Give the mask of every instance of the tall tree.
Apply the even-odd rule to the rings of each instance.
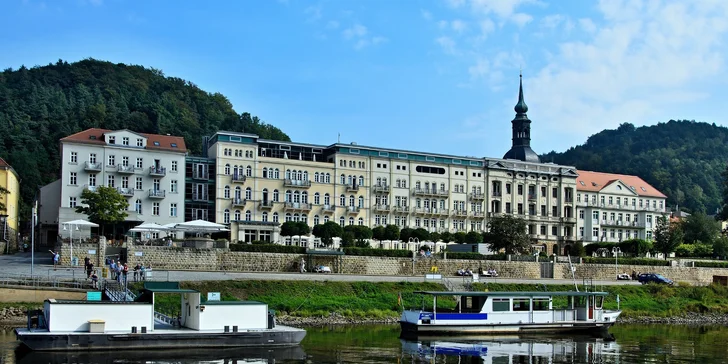
[[[115,188],[106,186],[100,186],[94,191],[87,189],[83,190],[81,197],[81,204],[74,209],[78,213],[82,213],[88,216],[89,220],[100,225],[101,229],[101,235],[104,235],[105,225],[109,224],[113,224],[124,221],[128,215],[126,212],[129,206],[129,204],[125,197],[120,194]]]
[[[654,249],[664,255],[665,259],[682,243],[683,237],[682,229],[679,223],[670,223],[666,217],[662,216],[658,218],[656,227],[654,230],[654,241],[653,245]]]
[[[721,210],[718,216],[722,222],[728,220],[728,164],[725,168],[721,173],[722,191],[721,206]]]
[[[684,219],[681,223],[684,234],[684,240],[686,244],[691,244],[698,242],[711,245],[715,239],[720,235],[720,225],[718,221],[702,213],[695,213]]]
[[[491,245],[491,249],[495,251],[505,250],[505,254],[525,253],[529,250],[531,243],[527,233],[527,225],[525,219],[511,215],[502,215],[493,217],[488,222],[488,232],[486,233],[485,242]]]
[[[325,223],[314,226],[313,233],[316,237],[319,237],[324,244],[328,246],[333,245],[333,237],[341,237],[343,233],[342,227],[338,224],[332,221],[330,221]]]

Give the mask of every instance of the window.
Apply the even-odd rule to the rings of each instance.
[[[250,210],[247,210],[245,213],[245,221],[251,221],[252,219],[252,214]]]
[[[534,298],[533,301],[533,311],[548,311],[549,309],[549,299],[547,298]]]
[[[504,186],[506,186],[506,194],[511,194],[511,185],[512,184],[508,183]]]
[[[321,224],[320,223],[320,219],[319,215],[314,215],[313,219],[313,223],[315,225],[313,226]]]
[[[97,160],[96,158],[96,154],[94,153],[90,153],[89,157],[89,161],[91,164],[95,164]]]
[[[273,218],[273,222],[279,222],[279,214],[276,212],[274,212],[273,215],[272,220]]]
[[[340,195],[340,204],[338,205],[342,206],[346,206],[346,199],[345,195],[341,194],[343,195]]]
[[[340,217],[339,221],[339,225],[343,227],[345,224],[345,219],[342,215],[342,217]]]
[[[113,175],[107,175],[107,186],[110,187],[115,187],[115,176]]]
[[[245,175],[248,177],[252,177],[252,168],[251,166],[247,166],[245,170]]]
[[[78,153],[76,152],[70,152],[70,163],[74,163],[74,164],[78,162]]]
[[[178,170],[178,162],[176,161],[171,161],[171,171],[173,172],[177,172]]]
[[[263,212],[262,215],[262,221],[264,222],[268,222],[268,212]]]
[[[143,178],[141,177],[136,177],[135,188],[135,189],[140,190],[144,189],[143,188],[143,182],[142,184]]]
[[[523,186],[522,184],[518,184],[517,187],[517,194],[519,195],[523,195]]]
[[[122,145],[127,146],[131,145],[129,144],[130,140],[129,142],[129,137],[122,137]]]
[[[137,158],[136,161],[136,168],[140,169],[143,168],[143,158]]]
[[[552,187],[552,196],[553,198],[557,198],[558,196],[558,188],[554,187],[553,189]]]
[[[143,147],[143,139],[139,138],[137,138],[136,141],[136,146],[139,147]]]
[[[88,180],[88,185],[91,187],[95,187],[96,185],[96,175],[94,174],[90,174]]]
[[[226,175],[230,175],[230,165],[228,164],[226,164],[224,168],[224,174]]]
[[[129,166],[129,157],[125,156],[123,156],[122,159],[122,166]]]
[[[108,136],[107,138],[108,144],[116,144],[115,141],[115,136]]]
[[[135,207],[134,211],[138,213],[138,214],[142,214],[142,203],[140,199],[137,199],[135,202]]]
[[[115,164],[115,156],[113,155],[109,155],[108,157],[108,161],[107,165],[112,166],[116,165]]]
[[[240,221],[241,219],[241,211],[239,210],[235,210],[233,219],[236,221]]]
[[[72,185],[77,185],[77,172],[70,172],[69,184]]]
[[[177,217],[177,203],[171,203],[170,206],[170,216],[173,217]]]
[[[320,203],[320,195],[317,191],[314,195],[314,204],[319,205]]]
[[[159,216],[160,212],[160,203],[158,202],[154,202],[153,205],[153,215],[155,216]]]
[[[69,207],[74,208],[77,206],[77,198],[75,197],[70,197],[69,200]]]
[[[252,198],[252,189],[249,187],[247,187],[245,191],[245,199],[247,200],[251,200]]]
[[[128,189],[129,187],[129,177],[125,176],[122,176],[121,179],[121,187],[125,189]]]
[[[223,223],[228,224],[230,223],[230,211],[229,209],[225,209],[223,215]]]
[[[510,311],[510,299],[506,298],[494,298],[492,303],[494,312],[499,312]]]
[[[276,188],[273,192],[273,201],[275,202],[279,202],[279,192]]]
[[[154,141],[153,144],[155,146],[160,146],[160,142],[158,141]]]
[[[330,199],[330,195],[327,193],[325,193],[324,198],[324,205],[329,206],[331,205]]]
[[[514,298],[513,301],[512,306],[512,310],[515,311],[530,311],[530,299],[526,298]]]
[[[225,199],[229,199],[230,197],[230,188],[229,186],[225,186],[224,189],[224,197]]]
[[[176,180],[171,180],[170,185],[170,192],[173,193],[177,193],[178,191],[178,181]]]

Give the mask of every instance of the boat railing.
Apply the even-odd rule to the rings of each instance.
[[[174,327],[178,326],[179,322],[178,319],[169,316],[156,311],[154,313],[154,318],[157,320]]]
[[[576,321],[577,315],[576,310],[572,309],[554,309],[553,312],[553,321],[556,322],[572,321]]]

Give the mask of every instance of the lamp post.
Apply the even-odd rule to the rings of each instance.
[[[618,279],[619,275],[618,274],[618,257],[621,252],[620,248],[618,247],[614,247],[612,250],[613,255],[614,253],[615,259],[615,279]]]
[[[72,234],[74,225],[77,231],[79,230],[78,225],[66,224],[64,224],[64,229],[65,231],[67,226],[69,231],[70,249],[70,262],[71,266],[75,266],[74,262],[73,249],[73,241]]]
[[[31,268],[30,273],[31,271],[31,277],[33,276],[34,272],[34,244],[35,232],[37,216],[37,201],[36,201],[32,209],[31,233]]]

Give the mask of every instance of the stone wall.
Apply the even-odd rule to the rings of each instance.
[[[682,267],[660,266],[628,265],[619,265],[617,269],[618,273],[624,273],[631,274],[632,271],[643,273],[657,273],[662,275],[675,281],[682,281],[697,284],[707,284],[712,282],[714,275],[723,276],[728,276],[728,268],[704,268]],[[591,278],[597,280],[610,280],[615,279],[615,265],[601,264],[575,264],[576,269],[575,274],[577,280],[581,280],[585,278]],[[567,264],[557,263],[554,268],[554,278],[559,279],[570,279],[572,278],[568,262]]]
[[[104,251],[100,247],[98,243],[94,244],[73,244],[73,256],[78,260],[77,265],[83,267],[85,257],[89,257],[96,267],[99,267],[103,262]],[[65,266],[71,266],[71,244],[61,244],[56,246],[56,250],[60,255],[60,265]],[[50,252],[38,252],[35,254],[48,254],[52,263],[52,256]],[[90,251],[94,254],[89,253]]]
[[[85,300],[86,296],[86,292],[83,290],[61,289],[42,289],[35,287],[21,287],[17,288],[5,287],[0,287],[0,302],[28,302],[41,303],[50,298],[59,299],[81,300]]]

